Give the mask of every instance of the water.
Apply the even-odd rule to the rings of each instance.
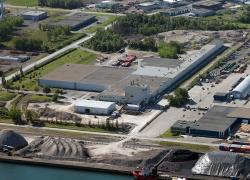
[[[96,172],[86,171],[75,170],[56,168],[48,167],[34,166],[22,165],[18,164],[0,163],[0,180],[133,180],[133,176],[127,176]]]

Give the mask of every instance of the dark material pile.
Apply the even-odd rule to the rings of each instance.
[[[237,177],[241,178],[246,177],[250,170],[250,168],[249,159],[243,157],[235,153],[229,152],[209,152],[204,155],[199,159],[195,165],[192,170],[193,174],[205,175],[223,177]]]
[[[18,150],[28,145],[28,144],[24,137],[17,133],[11,130],[2,130],[0,133],[0,149],[1,149],[7,146],[10,148],[14,148],[14,149]]]
[[[85,147],[84,142],[75,140],[73,139],[66,138],[52,137],[40,137],[30,143],[30,145],[23,149],[18,152],[19,155],[25,157],[36,157],[44,159],[50,159],[65,160],[80,161],[85,160],[89,158],[89,154],[86,148]]]

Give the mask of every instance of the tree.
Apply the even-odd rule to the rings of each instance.
[[[46,86],[46,87],[43,88],[43,92],[47,94],[51,92],[51,89],[50,88]]]
[[[2,84],[5,89],[6,87],[6,81],[4,73],[2,76]]]
[[[189,99],[189,95],[187,90],[182,88],[179,88],[175,90],[174,95],[173,97],[173,95],[169,95],[168,97],[169,103],[170,101],[170,106],[179,107],[180,107],[185,104],[188,100]]]
[[[19,70],[20,72],[20,76],[23,77],[24,75],[24,74],[23,70],[22,65]]]
[[[98,29],[94,37],[89,40],[85,45],[86,46],[97,51],[106,52],[114,52],[119,50],[124,47],[126,45],[124,41],[120,35],[113,32],[113,31],[101,29]]]
[[[55,102],[57,102],[59,96],[58,93],[54,93],[52,97],[52,101]]]
[[[37,119],[38,118],[38,114],[35,112],[31,110],[27,110],[25,111],[25,115],[28,125],[30,123],[34,124],[34,123]]]
[[[12,108],[11,109],[9,113],[9,116],[15,124],[22,124],[23,123],[22,120],[22,112],[18,109],[14,107]]]
[[[178,58],[178,54],[181,53],[182,49],[181,45],[177,42],[172,41],[168,43],[162,42],[159,44],[158,51],[159,55],[163,58]]]

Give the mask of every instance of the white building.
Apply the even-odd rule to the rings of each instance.
[[[239,99],[243,99],[247,97],[250,93],[250,76],[247,76],[241,83],[232,90],[232,94],[234,98]]]
[[[93,100],[78,100],[74,105],[74,110],[76,113],[89,114],[104,115],[108,115],[112,113],[112,112],[116,110],[116,106],[114,102],[97,101]]]

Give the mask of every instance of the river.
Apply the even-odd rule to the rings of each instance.
[[[133,177],[131,176],[118,175],[114,174],[96,172],[88,171],[84,171],[67,169],[57,168],[38,166],[23,165],[19,164],[0,163],[0,180],[133,180]]]

